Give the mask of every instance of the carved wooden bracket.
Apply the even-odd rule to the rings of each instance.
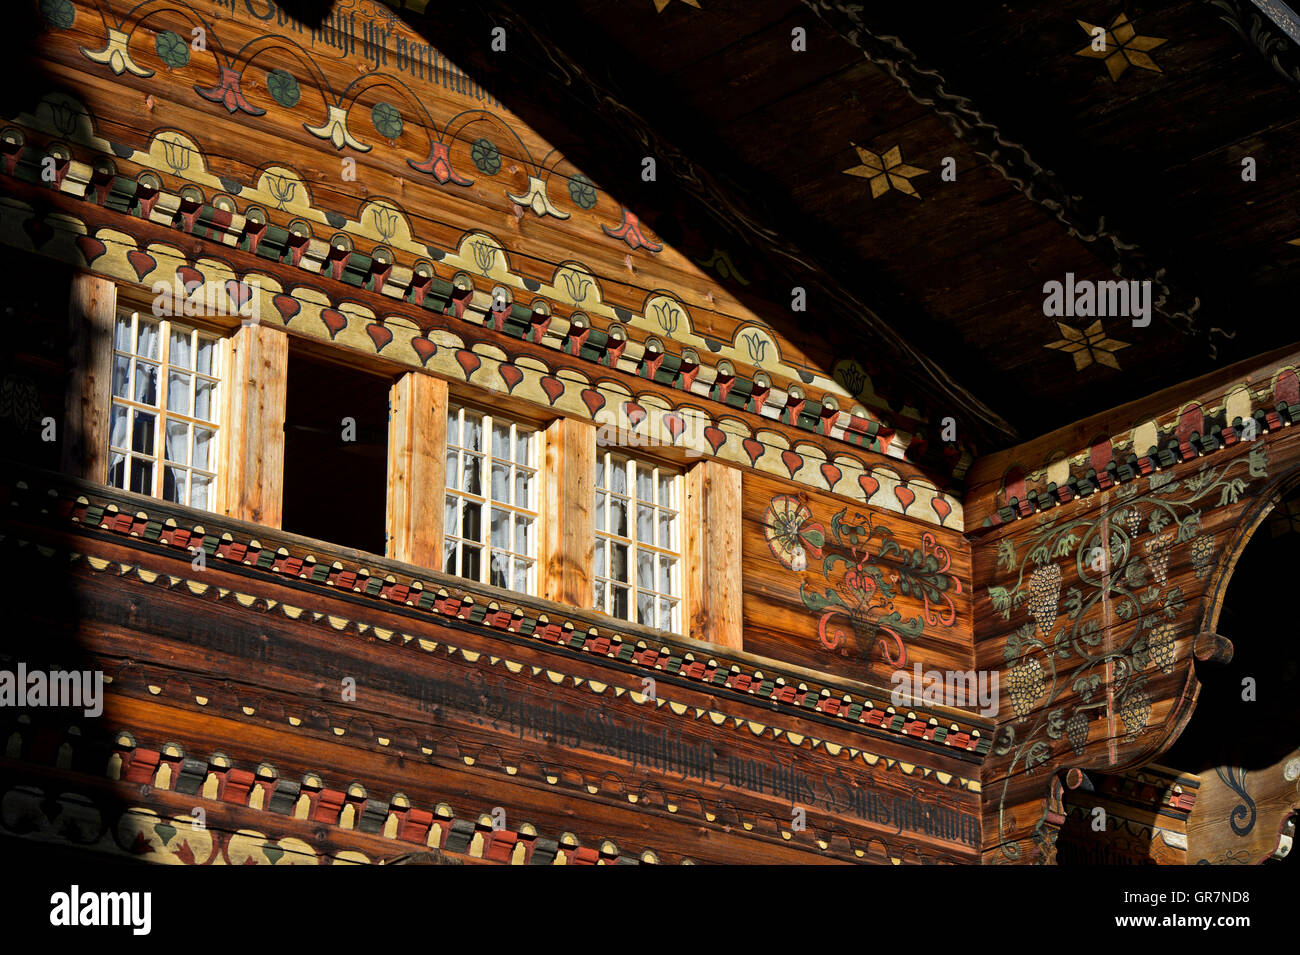
[[[1224,665],[1232,661],[1234,653],[1234,647],[1231,641],[1227,638],[1211,631],[1203,631],[1195,637],[1193,645],[1193,654],[1199,662]]]

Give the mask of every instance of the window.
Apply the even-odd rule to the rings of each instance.
[[[600,450],[596,458],[594,605],[599,610],[616,617],[676,633],[680,632],[682,586],[679,523],[682,495],[682,472],[662,466]]]
[[[117,487],[208,510],[214,508],[217,471],[221,340],[217,336],[165,320],[157,320],[134,313],[118,316],[114,334],[108,483]]]
[[[376,554],[385,554],[389,393],[391,378],[340,362],[320,360],[291,346],[288,351],[284,421],[283,530]]]
[[[537,431],[518,423],[449,404],[446,462],[446,493],[444,523],[444,570],[453,574],[527,594],[537,593]]]

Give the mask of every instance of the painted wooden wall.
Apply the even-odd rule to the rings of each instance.
[[[888,686],[895,670],[970,670],[972,621],[969,589],[970,551],[962,535],[914,521],[840,497],[795,491],[786,483],[751,474],[745,476],[742,520],[744,529],[745,641],[746,650],[857,680]]]
[[[1247,377],[1245,415],[1259,411],[1257,433],[1221,420],[1225,411],[1211,396],[1233,392],[1240,368],[1196,384],[1206,396],[1197,406],[1207,412],[1164,459],[1144,453],[1130,472],[1100,471],[1107,487],[1037,511],[1031,502],[1026,516],[1001,521],[972,541],[976,665],[1000,671],[1004,704],[991,757],[985,767],[985,860],[992,863],[1050,858],[1061,821],[1064,774],[1071,767],[1111,774],[1155,759],[1173,742],[1192,714],[1200,686],[1192,659],[1197,635],[1211,630],[1237,554],[1266,510],[1300,474],[1300,438],[1277,413],[1273,385],[1294,375],[1296,356],[1267,362]],[[984,464],[985,472],[1003,471],[1024,449],[1016,449]],[[968,501],[976,513],[989,513],[986,502],[973,497]],[[1161,414],[1159,397],[1147,404],[1147,414]],[[1219,438],[1202,443],[1213,427]],[[1035,447],[1062,439],[1054,434]]]

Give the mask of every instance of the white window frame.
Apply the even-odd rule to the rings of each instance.
[[[447,573],[530,596],[538,595],[541,527],[541,468],[542,432],[529,423],[449,400],[445,464],[446,472],[444,507],[443,566]],[[505,547],[492,544],[492,511],[504,511],[508,522]],[[464,447],[466,416],[481,420],[480,448],[476,450]],[[494,466],[507,468],[508,502],[494,498],[492,482]],[[466,488],[466,455],[480,459],[478,494]],[[479,506],[479,526],[476,540],[465,535],[466,505]],[[508,427],[508,458],[498,457],[494,444],[495,427]],[[492,582],[493,556],[500,554],[508,560],[505,582]],[[464,573],[466,553],[478,548],[479,571],[473,577]],[[515,503],[519,475],[528,476],[526,504]],[[526,442],[528,463],[516,462],[521,437]],[[522,524],[531,528],[520,549],[519,529]],[[517,586],[519,567],[523,564],[524,588]],[[454,470],[450,460],[456,455]]]
[[[684,533],[684,503],[685,475],[682,469],[598,447],[595,476],[593,480],[595,543],[592,598],[595,609],[616,618],[638,623],[676,634],[682,634],[685,596]],[[623,461],[627,466],[627,494],[612,491],[611,464]],[[627,581],[614,579],[613,564],[616,547],[626,547]],[[638,514],[641,507],[650,508],[652,543],[640,540]],[[626,534],[618,534],[611,523],[618,500],[626,503]],[[643,500],[638,491],[638,476],[650,472],[652,501]],[[652,622],[640,620],[639,597],[652,594]],[[651,559],[651,587],[641,586],[639,570],[643,556]],[[615,588],[628,590],[625,614],[617,613]],[[667,589],[661,589],[661,571],[666,561],[671,561]],[[661,478],[668,478],[668,504],[662,504]],[[667,543],[663,542],[661,515],[669,515]],[[671,603],[665,612],[664,601]]]
[[[225,378],[229,364],[228,337],[193,324],[145,315],[143,320],[157,326],[159,339],[156,359],[138,353],[141,316],[135,309],[128,314],[120,310],[114,320],[110,344],[109,383],[108,461],[105,482],[130,491],[133,459],[150,462],[153,472],[148,488],[139,492],[160,499],[215,512],[222,497],[227,385]],[[157,367],[156,404],[151,405],[135,398],[137,363],[146,362]],[[166,456],[167,422],[183,422],[187,427],[185,462],[169,461]],[[189,376],[188,414],[168,409],[172,371]],[[137,411],[155,415],[152,452],[134,450]],[[172,333],[188,332],[194,368],[171,364]],[[185,473],[185,491],[180,503],[163,496],[166,468],[175,468]],[[202,468],[193,465],[194,427],[200,427],[213,433],[208,446],[208,467]],[[194,415],[199,381],[213,382],[214,390],[210,406],[211,420]],[[197,346],[200,339],[214,343],[212,374],[197,371]],[[192,480],[195,474],[209,478],[207,502],[201,506],[192,504]],[[122,445],[113,443],[114,408],[126,409],[126,430]],[[129,360],[125,398],[114,393],[118,358]],[[130,326],[129,351],[118,348],[118,325],[125,320]],[[113,483],[114,458],[122,456],[122,484]]]

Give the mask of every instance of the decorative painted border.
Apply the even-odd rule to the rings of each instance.
[[[415,807],[400,793],[386,801],[369,798],[351,786],[349,791],[327,788],[322,774],[310,773],[300,783],[280,778],[270,761],[261,761],[254,770],[188,757],[180,746],[170,742],[160,751],[135,745],[136,733],[121,729],[104,771],[106,779],[131,785],[134,800],[148,795],[140,789],[174,793],[374,836],[410,845],[412,851],[430,850],[510,865],[656,864],[660,856],[651,848],[628,854],[609,839],[600,840],[600,848],[582,847],[571,834],[549,839],[528,823],[517,829],[495,829],[489,812],[459,814],[444,801],[429,809]],[[176,837],[192,830],[193,816],[162,817],[153,809],[135,808],[140,819],[118,823],[114,847],[135,858],[175,853],[184,842]],[[275,844],[285,851],[279,854],[265,853],[269,864],[275,865],[285,852],[295,851],[318,858],[316,850],[295,837],[283,837]],[[81,736],[75,725],[63,733],[64,744],[50,749],[61,765],[73,757]],[[334,862],[367,864],[374,861],[355,850],[344,850]],[[15,758],[24,741],[16,729],[8,741],[7,756]],[[136,836],[130,849],[120,846],[124,827],[127,837]],[[184,855],[167,861],[184,862]],[[94,851],[99,845],[84,847]]]
[[[521,384],[546,400],[551,408],[847,497],[932,524],[962,530],[962,502],[923,478],[906,478],[892,467],[870,465],[853,454],[829,454],[819,442],[798,443],[777,430],[755,429],[740,415],[746,412],[770,419],[778,426],[858,444],[868,450],[881,449],[881,437],[870,421],[789,396],[780,411],[767,404],[769,392],[758,389],[746,394],[736,378],[704,377],[702,368],[667,361],[672,356],[648,350],[635,357],[625,343],[587,327],[515,305],[497,310],[491,294],[432,278],[410,284],[407,296],[413,306],[493,333],[551,349],[599,367],[618,370],[689,395],[697,401],[721,402],[736,412],[716,419],[695,404],[670,405],[659,393],[632,393],[621,380],[580,378],[567,369],[557,375],[541,360],[525,355],[515,360],[489,340],[472,343],[430,322],[417,325],[410,315],[377,315],[366,306],[330,298],[312,286],[296,286],[287,294],[276,276],[250,271],[241,276],[225,263],[202,255],[191,259],[176,246],[154,243],[141,250],[139,240],[128,232],[94,227],[62,212],[36,213],[29,205],[13,198],[0,199],[0,233],[13,246],[44,254],[118,280],[136,283],[216,282],[224,287],[235,312],[258,287],[260,315],[315,337],[511,395]],[[344,256],[333,255],[331,246],[320,242],[322,259],[307,255],[303,244],[284,253],[305,271],[323,270],[345,277]],[[361,281],[359,272],[353,286],[397,298],[392,282]],[[111,210],[121,211],[109,187],[87,191]],[[197,214],[182,218],[200,236],[206,235]],[[258,242],[248,251],[281,261]]]
[[[983,526],[992,526],[1021,519],[1081,497],[1135,481],[1158,470],[1277,432],[1300,420],[1300,365],[1289,364],[1272,373],[1267,381],[1254,386],[1248,381],[1238,381],[1225,388],[1218,398],[1185,402],[1175,411],[1141,422],[1133,430],[1097,440],[1089,449],[1059,458],[1026,474],[1024,465],[1012,464],[1002,475],[996,513],[985,519]]]
[[[495,113],[477,108],[461,112],[440,132],[417,96],[399,76],[369,72],[341,93],[335,92],[307,55],[289,36],[276,35],[257,40],[235,55],[227,54],[214,34],[209,36],[210,49],[203,54],[217,59],[222,77],[215,89],[193,88],[199,97],[225,106],[228,112],[260,116],[264,111],[248,104],[239,88],[243,69],[269,49],[283,49],[303,65],[326,106],[328,116],[320,126],[303,125],[307,131],[341,151],[345,146],[363,154],[374,148],[357,140],[347,129],[347,115],[362,91],[375,84],[389,91],[415,112],[422,113],[427,122],[420,127],[430,136],[429,157],[421,163],[407,160],[414,170],[431,175],[436,184],[468,187],[474,182],[451,169],[448,145],[460,127],[481,120],[502,127],[506,135],[524,151],[519,161],[529,167],[529,192],[525,195],[506,194],[508,199],[540,218],[568,219],[570,215],[555,207],[546,194],[546,184],[564,158],[553,150],[538,164],[507,120]],[[290,197],[310,194],[302,177],[286,167],[270,165],[272,189],[263,191],[264,172],[254,185],[208,174],[206,159],[196,141],[176,130],[160,130],[145,153],[98,137],[93,130],[94,121],[85,106],[67,93],[47,94],[31,113],[15,118],[43,132],[94,148],[103,156],[99,164],[113,167],[108,154],[180,177],[193,184],[181,192],[194,192],[198,183],[224,194],[212,201],[225,204],[220,213],[237,216],[232,196],[248,199],[247,189],[275,194],[258,196],[260,214],[267,209],[286,209],[286,202],[321,224],[372,238],[383,232],[382,219],[401,217],[408,251],[418,258],[438,251],[415,240],[406,226],[413,218],[396,203],[385,199],[386,208],[375,214],[373,226],[363,211],[354,223],[335,212],[311,208],[310,203],[294,203]],[[870,373],[856,362],[843,362],[845,373],[828,379],[809,368],[793,366],[778,357],[776,367],[768,367],[793,383],[796,378],[819,389],[818,404],[874,395]],[[145,80],[155,74],[133,63],[128,47],[132,33],[157,10],[146,5],[123,17],[116,28],[108,27],[106,46],[101,52],[80,48],[83,55],[119,76],[126,71]],[[729,343],[706,336],[692,335],[681,343],[717,352],[727,352],[730,359],[742,361],[738,343],[745,338],[750,361],[761,367],[768,345],[779,357],[780,345],[769,329],[757,321],[738,330]],[[624,207],[619,227],[602,226],[603,233],[624,242],[633,250],[646,249],[652,252],[662,249],[644,238],[637,217]],[[954,445],[941,457],[936,454],[931,464],[950,470],[958,479],[972,458],[971,450]],[[175,33],[165,32],[157,36],[160,44],[166,38],[176,50],[175,63],[167,63],[169,70],[182,69],[191,62],[186,45]],[[647,303],[644,316],[633,316],[624,309],[611,310],[626,313],[629,323],[639,318],[652,335],[659,332],[648,320],[654,303]],[[682,316],[689,327],[689,311],[669,294],[668,299],[678,316],[673,319],[674,332]],[[536,291],[537,280],[509,275],[515,288]],[[394,268],[390,249],[384,263],[366,263],[376,272]],[[60,143],[59,179],[65,177],[66,145]],[[366,256],[352,254],[348,269],[362,269]],[[883,427],[861,407],[854,415],[871,421],[873,431]],[[163,209],[173,212],[179,207],[172,197],[164,196]],[[767,386],[777,410],[782,392]],[[158,193],[159,183],[153,182],[143,190],[148,194]],[[923,454],[928,443],[921,439],[913,451]],[[190,9],[189,16],[202,24],[202,16]],[[162,135],[169,136],[160,152],[157,145]],[[900,431],[901,452],[909,443]],[[587,180],[581,179],[580,186],[595,189]],[[172,12],[188,9],[182,2]],[[726,253],[715,251],[714,264],[718,259]],[[288,235],[288,231],[275,225],[274,230]],[[846,382],[858,383],[851,393]],[[243,65],[237,69],[235,59],[240,57]],[[565,302],[563,292],[553,297]],[[191,207],[195,200],[193,196],[186,200]],[[197,170],[190,169],[197,156]],[[161,44],[158,53],[166,60]],[[396,119],[399,135],[402,120]],[[199,202],[206,202],[199,189]],[[574,203],[581,197],[574,192]],[[220,236],[206,236],[221,241]]]
[[[770,703],[775,712],[818,714],[853,727],[866,727],[907,740],[984,757],[991,746],[991,725],[972,721],[951,722],[951,714],[914,709],[901,713],[884,698],[875,700],[837,691],[831,684],[790,683],[780,672],[780,661],[773,661],[772,676],[751,668],[747,661],[734,661],[721,654],[704,661],[666,641],[658,650],[608,629],[569,620],[557,621],[520,605],[509,609],[487,594],[464,587],[465,580],[439,574],[426,579],[374,574],[362,566],[335,560],[328,565],[307,553],[293,554],[285,547],[210,530],[201,525],[181,526],[189,517],[180,510],[171,513],[157,501],[153,518],[144,511],[129,512],[106,495],[96,493],[97,504],[81,493],[74,499],[57,483],[48,484],[44,501],[22,480],[5,490],[11,507],[46,513],[55,519],[173,548],[187,557],[202,550],[206,560],[227,561],[291,580],[303,580],[421,611],[433,618],[445,617],[494,631],[530,638],[533,642],[617,660],[650,674],[666,673],[713,691],[722,688]],[[773,739],[785,737],[794,745],[825,746],[832,756],[845,747],[798,733],[796,743],[787,732],[738,717],[710,714],[732,720],[734,729],[746,724],[755,735],[771,730]],[[336,631],[345,631],[355,623],[342,617],[312,613],[315,622],[323,618]],[[192,594],[204,595],[211,585],[193,580],[185,585]],[[402,635],[402,643],[413,641],[430,652],[438,645],[425,639]],[[277,604],[279,612],[296,620],[308,611]],[[87,557],[93,569],[102,569],[100,559]],[[395,634],[375,630],[375,635],[389,641]],[[167,586],[178,586],[184,581],[168,577]],[[358,634],[373,629],[357,621]],[[240,605],[250,607],[255,599],[249,595]]]

